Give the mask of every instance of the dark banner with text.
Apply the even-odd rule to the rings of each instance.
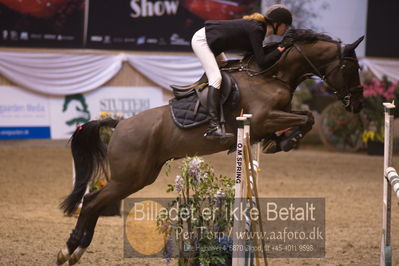
[[[399,20],[398,14],[399,8],[399,1],[387,1],[383,3],[381,1],[373,0],[369,0],[368,5],[367,28],[367,32],[366,36],[367,40],[366,49],[366,56],[375,57],[395,58],[399,58],[399,36],[398,32]]]
[[[190,46],[191,38],[195,31],[203,27],[205,20],[216,19],[230,19],[239,18],[245,15],[259,10],[260,5],[259,0],[168,0],[91,0],[89,6],[88,48],[113,49],[142,50],[177,51],[187,51],[191,50]]]
[[[5,46],[40,47],[73,48],[78,48],[83,47],[84,32],[85,0],[0,0],[0,29],[1,33],[0,40],[0,45]]]

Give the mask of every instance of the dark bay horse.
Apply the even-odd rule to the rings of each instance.
[[[104,167],[104,162],[108,163],[111,179],[103,189],[84,196],[83,206],[75,228],[68,239],[66,248],[60,250],[57,257],[57,262],[60,266],[68,260],[70,264],[75,264],[80,258],[91,242],[100,211],[108,205],[122,199],[154,182],[165,162],[173,158],[181,158],[187,156],[210,154],[226,150],[235,145],[235,139],[222,143],[217,140],[208,140],[202,136],[207,125],[184,130],[177,127],[171,117],[169,105],[148,110],[126,120],[117,121],[112,119],[91,121],[76,130],[72,137],[71,145],[76,174],[76,181],[72,192],[64,201],[61,206],[65,213],[70,214],[74,211],[83,197],[89,180]],[[309,131],[314,123],[311,113],[290,111],[290,104],[295,88],[305,79],[312,75],[320,76],[335,90],[338,97],[343,103],[348,111],[359,112],[362,107],[362,88],[360,84],[357,60],[355,50],[362,38],[353,43],[345,46],[325,35],[315,33],[305,30],[295,30],[289,35],[294,45],[287,49],[278,63],[266,71],[260,71],[251,57],[234,64],[231,69],[242,66],[240,71],[230,73],[238,83],[240,90],[240,101],[234,112],[226,112],[226,131],[237,132],[234,120],[242,110],[253,115],[251,122],[251,140],[260,140],[266,138],[275,132],[289,128],[298,127],[305,133]],[[115,128],[108,147],[101,142],[99,130],[102,125]]]

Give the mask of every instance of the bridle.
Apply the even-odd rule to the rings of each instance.
[[[337,42],[337,56],[336,56],[339,60],[337,64],[329,69],[328,65],[331,64],[326,65],[327,69],[326,73],[323,75],[319,70],[304,53],[300,47],[294,43],[293,45],[296,50],[300,53],[311,67],[314,73],[308,74],[304,74],[308,76],[314,74],[321,78],[329,87],[333,89],[338,98],[343,102],[345,108],[349,108],[352,103],[352,96],[356,94],[362,93],[363,87],[360,85],[348,88],[344,85],[343,91],[338,90],[332,86],[328,81],[328,77],[337,70],[341,70],[343,77],[344,82],[348,75],[347,66],[349,62],[352,62],[357,69],[360,69],[356,58],[345,56],[343,56],[342,50],[340,42]],[[322,69],[326,66],[323,66]]]
[[[302,75],[300,79],[301,81],[312,76],[316,75],[322,79],[328,86],[334,90],[334,94],[340,99],[346,108],[350,107],[352,103],[352,96],[363,92],[363,87],[360,85],[348,88],[344,85],[343,91],[338,90],[329,84],[328,77],[337,70],[341,70],[343,77],[344,82],[349,75],[348,70],[348,63],[352,63],[359,70],[359,65],[356,58],[351,57],[343,55],[341,44],[340,42],[337,42],[337,49],[338,47],[336,58],[339,59],[338,63],[332,67],[328,66],[332,63],[329,63],[319,68],[323,69],[327,68],[326,74],[322,74],[321,72],[306,55],[300,47],[294,42],[293,47],[298,51],[311,67],[313,72]],[[235,67],[224,67],[220,69],[222,70],[230,72],[238,71],[241,72],[246,72],[250,78],[256,76],[266,73],[270,69],[266,69],[259,71],[255,71],[249,67],[250,63],[254,56],[252,55],[245,64],[242,64],[242,60],[240,65]],[[288,82],[274,75],[273,78],[278,79],[289,87]],[[287,56],[288,53],[284,53],[283,56]]]

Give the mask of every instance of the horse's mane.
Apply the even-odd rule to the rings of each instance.
[[[290,29],[285,35],[283,41],[287,39],[291,39],[295,42],[304,43],[312,43],[318,41],[334,42],[335,43],[340,41],[334,39],[331,37],[327,35],[322,33],[318,33],[312,30],[308,29]]]
[[[312,43],[319,41],[322,41],[334,43],[338,43],[341,41],[333,39],[331,36],[322,33],[318,33],[310,29],[297,29],[291,28],[285,35],[283,39],[280,43],[274,42],[275,43],[270,43],[263,47],[265,54],[267,54],[271,52],[275,49],[281,44],[284,44],[287,40],[291,43],[297,43],[301,44]],[[243,55],[243,61],[246,61],[252,57],[254,53],[248,53]],[[274,67],[279,64],[282,58],[281,58],[272,66],[268,68],[270,69]]]

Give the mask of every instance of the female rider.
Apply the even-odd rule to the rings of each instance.
[[[258,13],[243,17],[243,19],[225,20],[209,20],[205,22],[205,26],[199,30],[193,35],[192,42],[192,47],[195,54],[199,59],[203,67],[208,78],[208,92],[207,101],[210,118],[209,126],[204,136],[210,139],[219,138],[232,137],[234,134],[222,132],[219,119],[220,89],[222,78],[217,61],[225,60],[224,51],[236,51],[249,52],[254,54],[258,65],[263,69],[271,66],[278,60],[285,47],[280,46],[270,53],[265,54],[262,44],[265,37],[273,34],[283,36],[292,23],[292,15],[288,8],[283,5],[272,5],[267,11],[264,16]]]

